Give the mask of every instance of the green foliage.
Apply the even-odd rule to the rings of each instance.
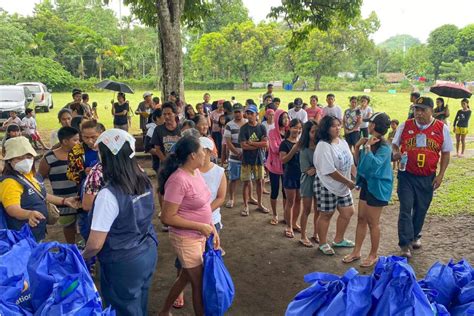
[[[474,54],[474,24],[470,24],[460,30],[457,36],[456,41],[456,45],[459,51],[459,55],[462,62],[466,62],[473,61],[474,57],[472,54]]]
[[[409,48],[403,60],[403,64],[402,68],[407,77],[412,78],[416,76],[424,76],[426,77],[433,73],[433,66],[429,58],[429,48],[425,45],[416,45]]]
[[[404,34],[400,35],[396,35],[391,37],[378,45],[378,47],[385,49],[389,51],[393,51],[400,50],[400,51],[407,50],[413,46],[416,46],[421,44],[420,40],[410,35]]]
[[[452,62],[448,63],[449,62],[442,62],[440,66],[440,78],[454,81],[458,81],[460,80],[460,76],[463,70],[463,66],[461,62],[457,59]]]
[[[210,3],[209,10],[208,14],[204,15],[201,28],[204,33],[218,32],[219,31],[230,24],[237,23],[242,23],[250,20],[248,13],[248,9],[243,4],[242,0],[211,0]]]
[[[432,31],[429,36],[428,41],[428,46],[430,50],[430,59],[434,67],[434,74],[436,79],[440,72],[440,67],[442,62],[451,62],[452,60],[453,50],[450,46],[455,44],[456,38],[459,31],[455,25],[446,24]]]

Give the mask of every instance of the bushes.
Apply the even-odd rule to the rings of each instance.
[[[184,85],[186,90],[234,90],[234,86],[235,84],[239,84],[242,82],[226,81],[185,81]]]

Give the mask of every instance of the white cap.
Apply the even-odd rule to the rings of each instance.
[[[199,137],[199,141],[201,146],[205,149],[208,149],[212,151],[214,150],[214,142],[210,139],[207,137]]]
[[[130,157],[131,158],[135,156],[135,138],[131,135],[125,131],[120,129],[108,129],[99,136],[95,144],[97,146],[100,142],[107,146],[109,150],[114,154],[112,155],[117,155],[125,143],[128,142],[132,150]]]
[[[143,98],[145,98],[149,96],[152,96],[154,94],[148,91],[143,94]]]

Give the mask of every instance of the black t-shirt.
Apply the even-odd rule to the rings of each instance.
[[[285,176],[291,176],[297,178],[299,178],[301,173],[300,167],[299,150],[287,163],[283,164],[284,172]],[[285,140],[280,144],[279,151],[280,152],[282,152],[289,153],[295,144],[289,141],[289,140]]]
[[[154,146],[159,146],[163,154],[167,156],[170,152],[172,147],[178,142],[181,137],[181,131],[179,125],[172,131],[168,130],[164,124],[156,127],[153,134],[150,144]]]
[[[259,142],[267,138],[267,133],[265,127],[259,123],[255,126],[251,126],[247,123],[240,128],[239,137],[239,142],[241,143],[246,141],[250,141]],[[263,165],[264,159],[264,150],[261,148],[253,150],[243,150],[242,159],[242,164],[255,165]]]
[[[128,120],[127,115],[114,115],[114,125],[126,125],[128,124]],[[124,104],[120,104],[117,102],[115,102],[113,106],[114,106],[115,113],[119,113],[125,111],[125,110],[129,111],[130,110],[128,102],[122,103]]]
[[[464,128],[468,127],[468,123],[471,115],[471,110],[466,111],[460,110],[459,110],[456,115],[454,122],[454,125],[458,127],[464,127]]]

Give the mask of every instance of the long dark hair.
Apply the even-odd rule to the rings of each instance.
[[[341,122],[337,117],[330,115],[326,116],[325,116],[320,120],[319,125],[318,132],[316,138],[316,144],[320,142],[320,141],[324,141],[331,144],[332,140],[329,131],[332,126],[334,121],[337,120],[340,124]]]
[[[130,158],[132,151],[129,143],[125,141],[125,143],[118,153],[115,156],[104,143],[99,143],[99,153],[101,157],[104,179],[105,183],[110,184],[120,189],[123,193],[131,195],[139,195],[143,194],[152,187],[152,185],[147,175],[139,168],[136,157]]]
[[[300,142],[302,146],[302,148],[309,148],[310,146],[310,132],[313,126],[318,126],[318,124],[313,120],[309,120],[304,124],[302,134],[300,140]]]
[[[191,109],[192,109],[194,113],[194,117],[196,115],[196,111],[194,109],[192,105],[188,104],[189,105],[186,105],[184,109],[185,117],[187,120],[191,120],[192,119],[188,113],[188,110]]]
[[[299,124],[303,125],[302,124],[302,121],[296,118],[295,118],[290,121],[288,129],[285,134],[285,139],[287,139],[290,135],[290,128],[297,126]]]
[[[191,136],[184,136],[176,143],[175,147],[175,151],[168,156],[164,162],[162,167],[159,172],[158,178],[159,188],[159,192],[163,195],[165,191],[165,185],[170,176],[181,166],[186,162],[190,154],[198,152],[200,145],[199,139],[195,137]]]

